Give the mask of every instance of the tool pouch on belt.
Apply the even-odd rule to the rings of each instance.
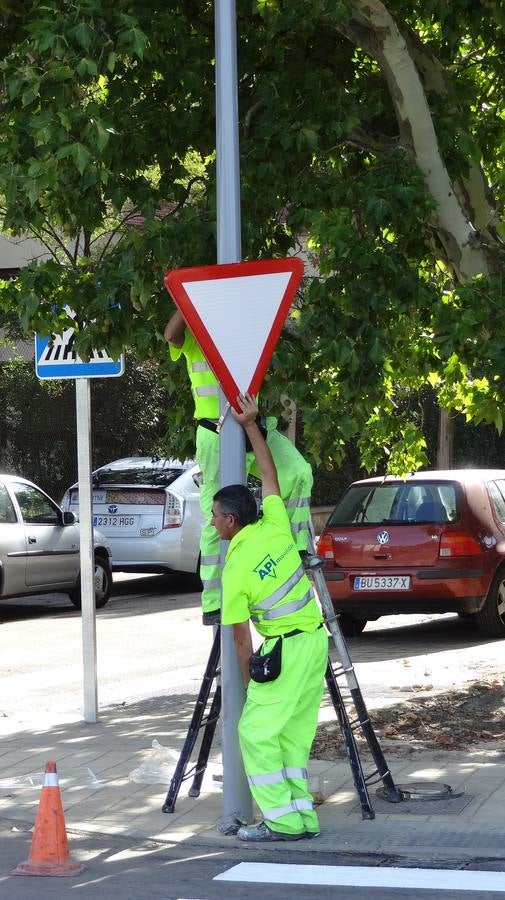
[[[249,673],[252,680],[261,683],[272,681],[278,678],[281,672],[282,652],[282,639],[280,636],[274,645],[267,653],[261,654],[262,647],[252,654],[249,660]]]
[[[264,439],[266,440],[267,436],[266,420],[264,416],[258,415],[256,419],[256,423]],[[245,446],[246,452],[252,452],[253,448],[246,434],[245,437]]]

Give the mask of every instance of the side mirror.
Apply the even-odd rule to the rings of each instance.
[[[72,512],[67,510],[63,512],[63,524],[65,525],[69,525],[74,524],[77,520],[75,514]]]
[[[193,477],[193,481],[196,487],[200,488],[203,482],[202,476],[202,472],[200,471],[191,476]]]

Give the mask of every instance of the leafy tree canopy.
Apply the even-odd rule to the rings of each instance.
[[[338,463],[348,442],[359,440],[363,464],[369,469],[385,461],[389,471],[407,471],[427,461],[417,391],[430,384],[441,404],[501,428],[501,408],[505,394],[505,309],[502,301],[504,141],[502,74],[505,62],[502,6],[492,0],[238,0],[239,80],[243,257],[258,258],[305,250],[311,261],[301,300],[278,348],[263,395],[275,406],[287,390],[303,411],[307,449],[315,459]],[[65,303],[77,312],[77,346],[82,355],[103,344],[116,354],[129,345],[140,355],[167,359],[161,332],[171,309],[161,278],[167,267],[215,262],[214,4],[185,0],[168,4],[153,0],[48,0],[3,5],[2,117],[0,135],[0,187],[5,231],[39,237],[49,254],[1,288],[0,304],[17,310],[25,330],[60,331],[68,324]],[[191,420],[189,391],[185,382],[174,418],[178,427]],[[162,364],[173,386],[185,374]],[[190,441],[190,429],[180,428],[181,442]]]

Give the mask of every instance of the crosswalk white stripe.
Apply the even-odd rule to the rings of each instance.
[[[364,866],[293,865],[274,863],[241,863],[216,876],[214,880],[225,881],[303,885],[363,887],[401,888],[462,891],[499,892],[505,893],[505,873],[474,870],[461,870],[393,868]]]

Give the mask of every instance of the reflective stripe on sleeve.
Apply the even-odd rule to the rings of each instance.
[[[206,361],[196,361],[198,362],[193,362],[191,367],[193,372],[206,372],[210,371],[210,367]]]

